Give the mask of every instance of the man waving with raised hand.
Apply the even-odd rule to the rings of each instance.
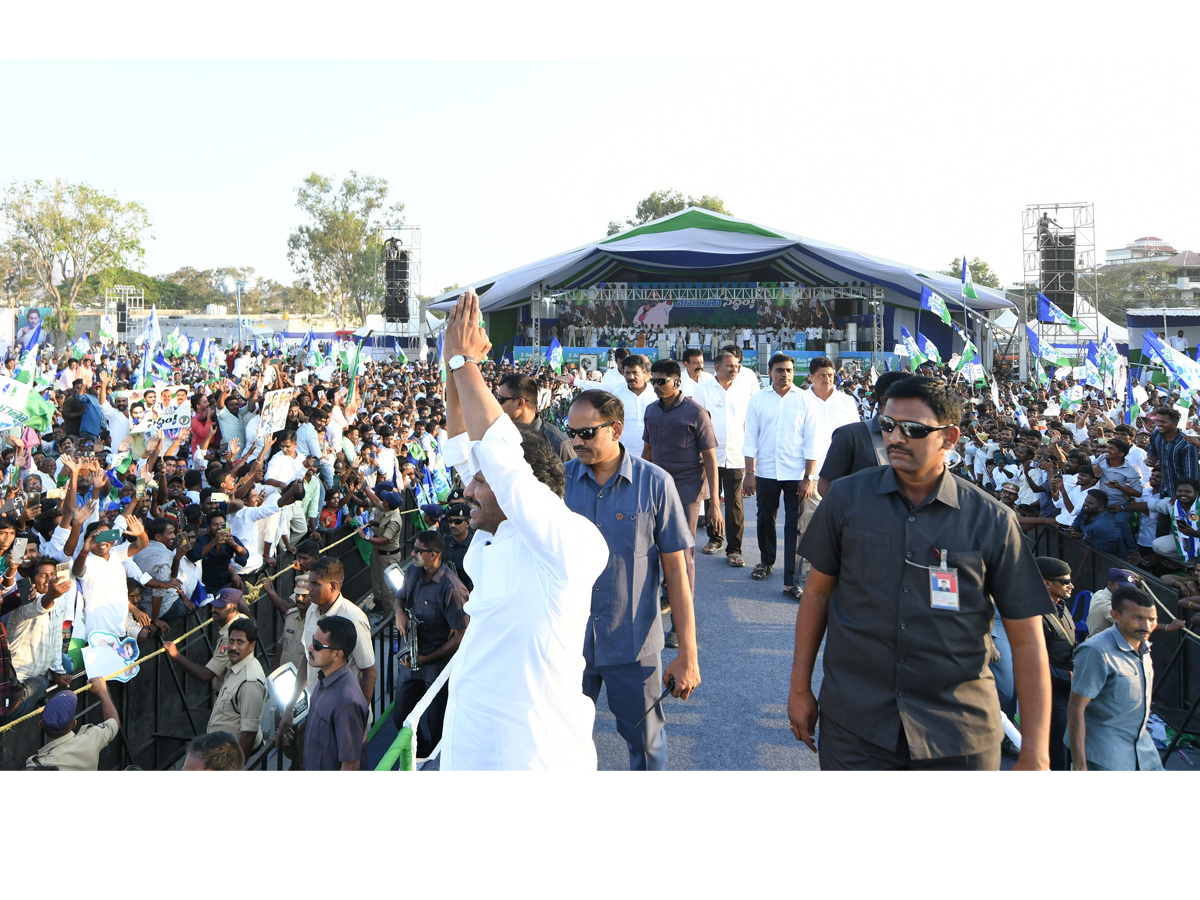
[[[595,769],[597,762],[591,735],[595,707],[581,691],[584,668],[582,647],[590,614],[592,586],[608,562],[608,548],[598,528],[565,505],[563,464],[548,442],[529,426],[516,424],[506,416],[477,368],[492,345],[479,322],[479,298],[469,289],[449,313],[443,347],[447,370],[446,400],[449,438],[445,450],[446,462],[460,470],[476,533],[463,564],[475,587],[464,609],[471,622],[453,662],[442,744],[441,769]]]

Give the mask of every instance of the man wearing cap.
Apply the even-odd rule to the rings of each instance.
[[[120,724],[118,713],[103,677],[89,679],[92,692],[100,702],[103,718],[101,725],[84,725],[78,732],[74,731],[78,701],[76,693],[68,690],[58,691],[47,703],[42,712],[41,726],[49,741],[26,761],[26,769],[57,769],[63,771],[98,771],[100,753],[117,736]]]
[[[377,493],[366,486],[367,498],[379,508],[372,526],[372,535],[367,538],[362,525],[356,529],[357,535],[372,545],[371,567],[372,583],[378,609],[385,610],[390,608],[391,595],[384,583],[383,573],[390,564],[403,564],[401,541],[403,534],[403,520],[402,507],[404,503],[403,495],[394,491],[392,483],[384,482]]]
[[[1043,636],[1046,644],[1052,692],[1049,746],[1051,771],[1065,771],[1068,767],[1064,738],[1066,734],[1075,641],[1075,624],[1065,606],[1070,597],[1073,580],[1070,567],[1065,561],[1052,557],[1037,557],[1035,561],[1055,607],[1054,612],[1043,614]]]
[[[263,743],[260,722],[266,701],[267,681],[261,666],[255,655],[258,636],[257,627],[251,617],[237,616],[223,629],[226,633],[225,646],[227,661],[227,671],[219,688],[207,726],[208,733],[227,731],[237,735],[243,755],[248,759],[256,747]],[[164,641],[164,648],[168,656],[190,676],[205,683],[215,679],[215,672],[207,665],[202,667],[181,654],[173,641]]]
[[[451,566],[469,592],[473,587],[473,583],[465,571],[464,564],[465,557],[475,533],[475,529],[470,526],[470,506],[464,502],[460,501],[451,504],[442,522],[441,533],[445,542],[445,562]]]
[[[143,628],[150,623],[149,617],[136,606],[129,603],[126,583],[127,573],[122,563],[144,549],[149,541],[140,518],[132,517],[124,534],[126,540],[114,549],[112,541],[96,541],[103,523],[95,522],[88,526],[83,548],[73,563],[72,575],[79,580],[79,590],[82,597],[85,622],[82,635],[77,625],[76,635],[85,638],[92,632],[101,631],[120,637],[128,633],[127,619],[131,614]],[[132,545],[127,539],[134,538]]]
[[[1127,569],[1111,568],[1108,570],[1106,588],[1093,592],[1087,614],[1087,623],[1088,637],[1094,637],[1112,625],[1113,621],[1111,614],[1112,598],[1113,592],[1121,587],[1136,586],[1135,574]]]
[[[231,623],[240,616],[250,616],[249,608],[242,598],[242,592],[233,588],[224,588],[211,601],[212,619],[219,627],[213,655],[205,665],[208,675],[193,674],[199,680],[212,682],[215,689],[220,692],[231,665],[229,657],[229,635]]]

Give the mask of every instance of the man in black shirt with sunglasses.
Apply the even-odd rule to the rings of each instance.
[[[823,769],[997,770],[1003,733],[998,697],[987,661],[986,637],[998,608],[1011,644],[1015,682],[1021,709],[1022,749],[1016,768],[1047,769],[1049,762],[1050,681],[1041,617],[1054,611],[1049,594],[1013,514],[980,489],[948,473],[944,454],[958,443],[961,400],[943,381],[916,376],[891,385],[880,421],[889,462],[836,480],[817,510],[799,550],[813,565],[798,611],[788,714],[794,736],[816,751],[815,732],[820,715],[820,761]],[[816,658],[825,638],[820,708],[811,686]]]
[[[473,583],[462,566],[476,530],[469,525],[470,506],[462,501],[453,503],[448,507],[447,514],[442,521],[441,532],[445,541],[444,561],[449,564],[469,591],[473,589]]]

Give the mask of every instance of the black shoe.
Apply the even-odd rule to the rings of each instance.
[[[664,644],[665,648],[678,650],[679,646],[677,635],[673,627],[665,637]]]
[[[670,600],[665,596],[660,596],[660,611],[663,613],[669,613],[671,609]]]
[[[1019,758],[1019,751],[1011,739],[1006,736],[1002,739],[1001,750],[1002,755],[1014,759]]]

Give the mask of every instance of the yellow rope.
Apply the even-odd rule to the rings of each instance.
[[[244,598],[249,606],[260,598],[261,586],[268,581],[272,581],[294,567],[290,566],[282,569],[274,575],[265,577],[244,592]],[[166,652],[164,646],[143,657],[139,658],[122,669],[105,676],[106,682],[135,668],[155,657]],[[13,721],[0,726],[0,735],[21,723],[40,715],[43,709],[39,708]],[[175,642],[181,642],[214,621],[210,619],[201,623],[178,637]],[[327,551],[356,535],[352,533],[322,549]],[[72,691],[78,695],[91,690],[92,686],[89,682]]]

